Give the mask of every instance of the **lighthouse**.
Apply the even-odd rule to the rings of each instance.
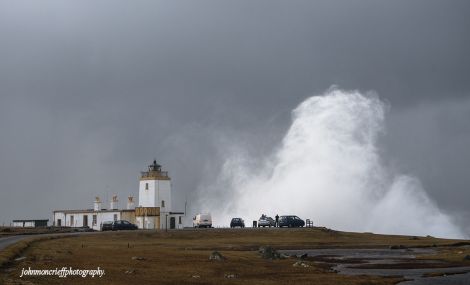
[[[138,203],[139,207],[148,208],[159,208],[159,219],[146,218],[138,219],[138,224],[142,219],[142,224],[138,226],[146,229],[157,228],[163,229],[168,227],[168,221],[166,221],[167,216],[171,215],[171,179],[169,176],[167,171],[162,171],[162,165],[158,165],[155,159],[152,164],[148,166],[148,171],[141,172],[139,187],[139,201]],[[154,224],[160,222],[160,227]]]
[[[128,197],[127,209],[119,209],[119,201],[117,195],[113,195],[109,205],[109,209],[102,208],[102,203],[100,198],[96,197],[94,203],[94,207],[89,209],[75,210],[57,210],[53,211],[54,221],[54,226],[63,227],[89,227],[95,230],[100,230],[103,223],[123,220],[132,223],[136,223],[140,229],[162,230],[175,229],[182,229],[185,212],[172,210],[172,199],[171,180],[167,171],[163,171],[161,166],[154,160],[152,164],[148,166],[147,171],[141,172],[139,183],[139,192],[138,207],[134,207],[134,199],[132,195]]]

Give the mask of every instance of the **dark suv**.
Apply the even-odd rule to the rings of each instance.
[[[138,228],[136,225],[129,222],[125,220],[117,220],[112,223],[112,229],[113,231],[120,230],[137,230]]]
[[[245,226],[244,220],[241,218],[232,218],[230,225],[231,228],[238,227],[244,228]]]
[[[303,227],[305,224],[305,222],[297,216],[293,215],[287,215],[285,216],[281,216],[279,220],[279,227]]]

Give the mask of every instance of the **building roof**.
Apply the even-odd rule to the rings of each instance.
[[[101,209],[100,211],[96,211],[93,209],[84,209],[80,210],[54,210],[53,213],[61,212],[68,213],[91,213],[108,212],[133,212],[136,210],[132,209]]]

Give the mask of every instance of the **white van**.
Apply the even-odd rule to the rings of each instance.
[[[193,227],[197,228],[206,227],[204,228],[210,227],[208,228],[212,227],[212,220],[211,215],[210,213],[207,213],[203,214],[197,214],[197,215],[193,217]]]

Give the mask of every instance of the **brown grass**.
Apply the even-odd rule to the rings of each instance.
[[[28,247],[30,242],[28,241],[22,240],[6,248],[0,252],[0,267],[2,267],[9,263],[11,260],[17,256]]]
[[[62,233],[74,232],[77,231],[73,228],[61,227],[36,227],[38,228],[30,227],[23,228],[21,227],[0,227],[0,237],[3,237],[15,235],[32,235],[41,234]]]
[[[35,242],[60,238],[65,238],[61,236],[35,236],[20,241],[13,244],[0,251],[0,268],[6,267],[8,265],[12,262],[14,258],[19,257],[21,253],[22,253]]]
[[[4,276],[0,281],[7,284],[55,284],[232,284],[394,284],[402,279],[365,276],[345,276],[331,272],[324,265],[309,261],[310,267],[292,267],[296,259],[273,260],[265,260],[258,255],[257,250],[260,246],[270,245],[278,249],[302,249],[328,247],[347,247],[351,248],[380,247],[388,247],[392,245],[417,246],[448,245],[457,241],[429,238],[412,239],[406,236],[394,236],[338,232],[322,229],[271,229],[219,230],[211,230],[158,232],[150,231],[103,233],[79,236],[75,238],[47,240],[33,243],[22,253],[28,258],[18,263],[3,272]],[[52,269],[64,266],[83,269],[95,269],[99,266],[107,272],[102,278],[93,278],[69,277],[65,280],[57,277],[35,277],[19,278],[22,268],[43,269]],[[209,261],[209,255],[214,250],[218,250],[228,259],[224,261]],[[143,257],[145,260],[132,260],[134,256]],[[135,270],[130,274],[124,273],[130,270]],[[236,278],[225,278],[233,274]]]

